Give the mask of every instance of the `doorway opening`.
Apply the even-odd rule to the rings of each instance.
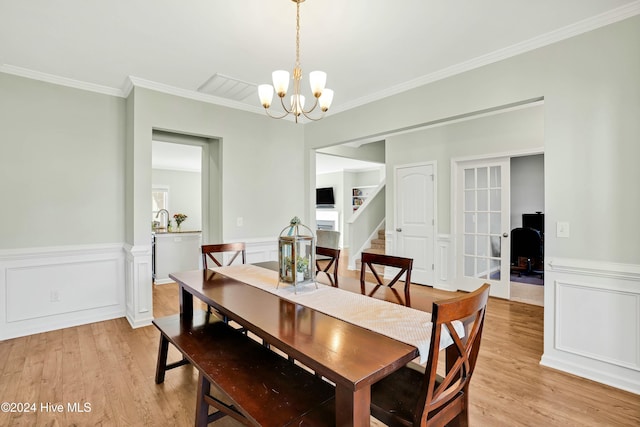
[[[511,215],[511,272],[510,276],[511,300],[542,306],[544,299],[544,240],[545,234],[544,221],[545,217],[544,192],[544,154],[538,154],[511,158],[511,201],[510,205]]]

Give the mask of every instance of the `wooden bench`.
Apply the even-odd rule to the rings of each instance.
[[[227,415],[249,426],[335,426],[335,390],[333,386],[226,324],[220,319],[204,311],[195,311],[192,319],[184,319],[177,315],[156,319],[152,322],[161,332],[160,353],[162,353],[163,342],[171,342],[199,372],[196,409],[196,426],[203,426]],[[156,382],[164,378],[166,351],[161,365],[162,354],[159,355]],[[208,415],[209,405],[217,409],[213,414]],[[162,370],[161,377],[157,375]]]

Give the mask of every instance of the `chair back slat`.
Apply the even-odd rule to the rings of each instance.
[[[202,253],[203,266],[204,270],[209,268],[209,261],[212,261],[215,265],[220,267],[223,266],[223,260],[219,260],[216,256],[217,253],[223,257],[224,253],[234,252],[234,253],[226,265],[231,265],[236,260],[239,255],[241,255],[242,264],[246,263],[246,246],[244,242],[236,242],[232,243],[202,245],[201,249]]]
[[[362,294],[371,296],[381,287],[386,287],[391,288],[393,292],[401,303],[410,307],[410,293],[411,275],[413,259],[409,258],[375,253],[363,252],[361,256],[361,262],[360,281]],[[395,276],[389,283],[385,284],[383,278],[381,278],[375,266],[393,267],[399,269],[398,273]],[[365,284],[365,280],[367,268],[370,270],[376,282],[374,289],[367,294]],[[402,277],[404,275],[404,302],[393,287]]]
[[[316,246],[316,255],[320,255],[321,257],[316,256],[316,274],[323,272],[327,275],[332,287],[338,287],[338,273],[339,265],[340,249],[338,249]],[[333,273],[330,272],[333,266]],[[326,263],[323,267],[320,265]]]

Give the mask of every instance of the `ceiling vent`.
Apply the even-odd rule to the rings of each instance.
[[[251,95],[256,96],[257,92],[256,85],[217,73],[216,73],[198,88],[198,92],[204,93],[218,97],[239,101],[243,100]]]

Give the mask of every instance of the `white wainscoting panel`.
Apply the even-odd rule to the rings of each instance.
[[[541,364],[565,371],[619,388],[640,394],[640,266],[587,260],[563,259],[549,259],[545,271],[545,348]]]
[[[555,281],[557,322],[556,349],[629,368],[640,370],[640,322],[638,322],[638,309],[640,305],[640,294],[632,293],[560,281]]]
[[[447,234],[438,234],[436,243],[437,247],[436,258],[436,282],[433,287],[446,290],[456,290],[452,283],[452,278],[454,274],[454,269],[453,252],[451,249],[452,244],[451,239],[451,235]]]
[[[125,312],[124,297],[124,256],[121,244],[68,247],[40,248],[4,251],[0,255],[0,336],[0,340],[42,332],[124,316]]]
[[[265,239],[254,239],[245,242],[246,246],[247,263],[255,263],[269,261],[278,261],[278,243],[277,236],[273,238]]]
[[[126,295],[126,316],[131,326],[135,328],[150,325],[153,319],[153,295],[152,260],[152,249],[151,245],[141,245],[137,246],[125,245],[124,250],[126,254],[126,279],[125,283]]]

